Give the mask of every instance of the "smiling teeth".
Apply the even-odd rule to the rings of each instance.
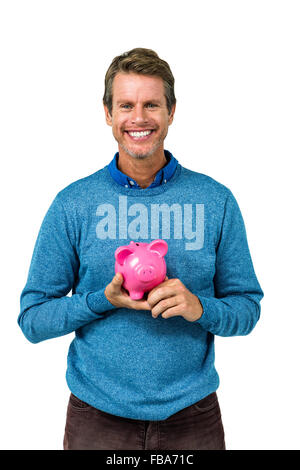
[[[129,136],[130,135],[134,137],[141,137],[149,135],[152,132],[150,131],[145,131],[143,132],[129,132]]]

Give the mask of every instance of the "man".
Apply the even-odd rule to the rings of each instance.
[[[174,78],[168,64],[152,50],[137,48],[115,58],[107,71],[105,79],[104,107],[106,120],[118,144],[118,151],[111,162],[101,170],[70,185],[58,193],[44,219],[35,247],[26,285],[21,296],[21,309],[18,322],[28,340],[34,343],[76,331],[68,353],[67,382],[71,392],[68,408],[63,449],[225,449],[224,433],[216,391],[220,381],[214,365],[214,335],[226,336],[245,335],[251,332],[260,316],[260,304],[263,294],[256,277],[250,256],[243,219],[236,201],[230,190],[210,177],[184,168],[169,151],[164,150],[164,141],[175,114]],[[114,253],[118,246],[129,244],[130,240],[150,243],[153,239],[164,239],[168,243],[166,279],[139,300],[132,300],[122,286],[123,276],[114,271],[115,262]]]

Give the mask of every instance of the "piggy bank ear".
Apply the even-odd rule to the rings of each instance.
[[[168,250],[168,243],[161,239],[158,239],[153,241],[147,246],[148,250],[156,252],[160,255],[163,256],[165,256]]]
[[[117,262],[121,265],[123,265],[124,262],[127,257],[135,251],[131,248],[126,246],[122,246],[118,248],[117,249],[115,252],[115,258]]]

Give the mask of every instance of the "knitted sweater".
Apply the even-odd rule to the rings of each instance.
[[[260,316],[260,304],[263,294],[255,274],[248,246],[244,222],[236,200],[228,188],[208,176],[185,168],[178,163],[172,177],[164,184],[144,189],[134,189],[120,185],[112,177],[107,166],[93,174],[71,184],[58,193],[44,218],[35,246],[26,284],[21,295],[21,309],[18,322],[26,338],[33,343],[76,332],[69,348],[66,378],[70,390],[80,399],[105,412],[122,417],[145,420],[162,420],[207,396],[218,388],[219,378],[214,362],[214,335],[226,336],[247,335],[252,331]],[[165,257],[168,278],[178,278],[193,294],[197,295],[203,307],[203,314],[199,320],[190,322],[179,316],[165,319],[160,316],[152,318],[151,311],[117,308],[106,299],[104,289],[114,276],[114,252],[118,246],[128,244],[130,240],[148,242],[158,238],[166,240],[169,248]]]

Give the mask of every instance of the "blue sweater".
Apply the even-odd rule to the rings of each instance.
[[[70,390],[79,398],[97,408],[113,415],[142,420],[162,420],[203,398],[218,388],[219,377],[214,364],[214,335],[227,336],[246,335],[251,332],[260,316],[260,303],[263,293],[257,280],[250,255],[242,216],[236,200],[229,189],[210,177],[183,167],[178,163],[170,179],[164,183],[144,189],[126,187],[116,182],[109,171],[109,165],[89,176],[74,182],[58,193],[44,218],[35,246],[26,284],[21,295],[21,309],[18,322],[26,338],[33,343],[76,332],[69,349],[66,378]],[[200,299],[204,312],[199,320],[191,323],[179,316],[167,319],[151,317],[151,311],[117,308],[106,299],[104,289],[114,276],[114,252],[118,246],[128,244],[130,240],[147,242],[160,237],[167,241],[169,248],[165,257],[168,279],[177,278]]]

